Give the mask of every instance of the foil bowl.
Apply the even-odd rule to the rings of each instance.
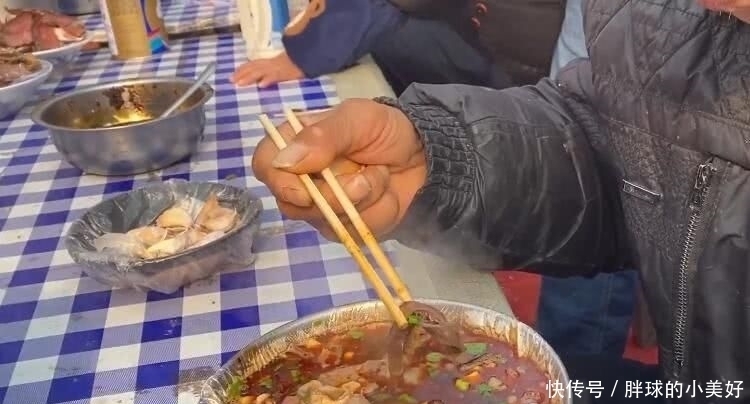
[[[219,371],[207,380],[201,388],[199,404],[227,404],[228,390],[235,377],[245,377],[259,371],[279,357],[291,347],[299,344],[310,338],[330,333],[344,333],[351,329],[375,322],[390,321],[390,316],[381,301],[365,301],[323,311],[286,324],[262,336],[248,345],[227,362]],[[444,300],[417,299],[421,302],[432,306],[444,313],[447,319],[469,329],[477,330],[489,337],[505,342],[514,347],[517,355],[531,360],[550,376],[551,386],[569,386],[569,376],[560,358],[545,340],[530,327],[507,315],[474,305]],[[564,397],[551,397],[549,404],[572,404],[572,397],[566,393]]]

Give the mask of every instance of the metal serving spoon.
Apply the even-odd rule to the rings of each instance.
[[[160,115],[160,118],[165,118],[169,116],[175,112],[194,92],[204,84],[211,75],[215,73],[216,63],[214,62],[210,62],[201,73],[196,82],[192,86],[188,88],[186,92],[179,98],[168,108]]]

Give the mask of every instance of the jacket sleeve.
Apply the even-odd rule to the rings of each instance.
[[[596,119],[581,119],[573,112],[555,84],[545,78],[538,85],[497,90],[460,85],[413,85],[396,101],[378,100],[399,108],[409,116],[423,141],[428,170],[426,183],[416,196],[399,227],[391,236],[404,244],[480,268],[522,268],[545,274],[562,276],[593,275],[597,272],[620,269],[624,263],[618,250],[621,243],[619,217],[615,212],[618,202],[606,200],[614,193],[603,190],[598,165],[585,132],[596,129]]]
[[[336,72],[352,65],[371,51],[379,37],[385,33],[395,30],[405,16],[393,5],[386,0],[331,0],[327,2],[325,11],[316,18],[311,19],[304,31],[296,36],[284,36],[282,40],[285,49],[290,58],[304,73],[306,77],[311,78]]]

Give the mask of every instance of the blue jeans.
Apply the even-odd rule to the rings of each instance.
[[[638,278],[636,271],[624,271],[610,274],[600,274],[593,278],[584,278],[580,277],[566,278],[543,277],[536,326],[538,332],[549,342],[558,353],[581,355],[608,355],[619,357],[623,354],[627,339],[635,304],[635,290]]]
[[[573,395],[573,404],[665,404],[663,387],[661,393],[656,396],[646,396],[646,384],[656,382],[660,377],[658,367],[624,359],[618,356],[598,355],[594,356],[580,355],[562,355],[561,359],[565,364],[569,374],[571,382],[578,382],[571,386]],[[632,386],[636,384],[640,382],[641,389],[637,395],[633,394],[633,388],[628,395],[628,383]],[[600,393],[598,399],[594,393],[601,386]],[[560,391],[555,388],[552,392]]]

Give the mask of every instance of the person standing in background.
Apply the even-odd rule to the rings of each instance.
[[[499,88],[533,83],[547,75],[564,10],[564,0],[524,0],[516,2],[460,0],[327,0],[323,13],[308,22],[304,30],[283,36],[285,51],[276,57],[249,61],[240,66],[231,78],[237,86],[256,85],[263,87],[283,81],[314,77],[339,71],[354,64],[364,55],[371,53],[396,93],[401,93],[410,83],[461,83]],[[499,29],[512,40],[489,42],[489,47],[480,46],[479,38]],[[534,30],[527,30],[528,26],[539,26]]]

